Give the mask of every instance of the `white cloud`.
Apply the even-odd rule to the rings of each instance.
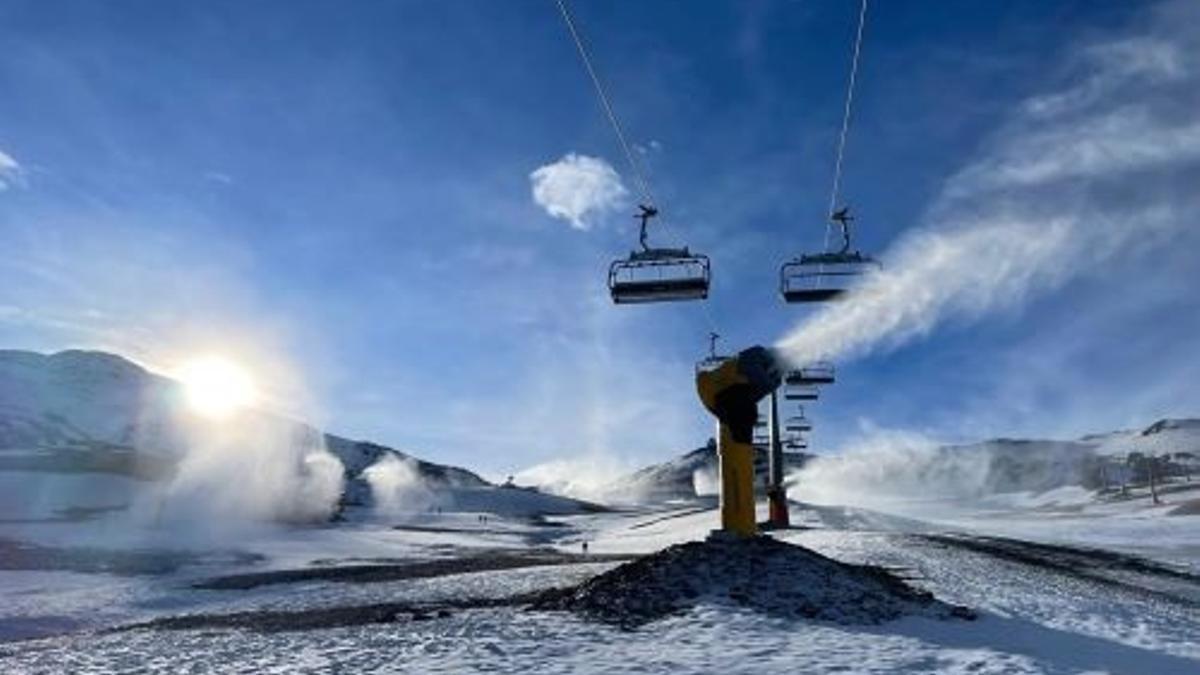
[[[5,191],[11,187],[20,187],[24,185],[24,170],[20,164],[10,155],[0,149],[0,192]]]
[[[596,217],[621,207],[628,193],[616,171],[603,159],[570,153],[556,162],[540,167],[530,174],[533,200],[553,217],[567,220],[573,228],[580,230],[590,230]]]

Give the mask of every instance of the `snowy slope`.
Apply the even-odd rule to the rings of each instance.
[[[718,458],[716,451],[710,447],[702,447],[665,462],[648,466],[615,480],[606,490],[610,499],[620,502],[643,502],[650,503],[680,499],[688,499],[717,493]],[[763,485],[767,477],[768,457],[764,450],[756,448],[755,465],[756,485]],[[800,469],[813,456],[803,453],[786,452],[785,457],[785,473]]]
[[[873,529],[845,529],[841,513],[793,505],[793,519],[810,527],[775,535],[844,562],[876,564],[899,570],[940,598],[976,609],[981,617],[972,623],[911,618],[870,627],[780,617],[716,597],[703,598],[693,609],[630,631],[558,613],[537,612],[487,600],[578,583],[615,565],[598,557],[614,546],[644,552],[703,537],[715,524],[716,512],[680,509],[668,514],[605,513],[572,518],[554,529],[509,520],[493,526],[428,514],[420,521],[425,529],[331,528],[239,543],[249,552],[268,556],[268,562],[238,561],[232,552],[196,558],[179,571],[127,576],[57,571],[0,572],[6,603],[0,605],[0,632],[12,637],[50,637],[0,644],[0,663],[12,673],[233,671],[262,672],[429,672],[516,671],[532,673],[601,672],[724,672],[1195,673],[1200,661],[1195,582],[1152,571],[1108,577],[1102,555],[1077,570],[1055,566],[1053,552],[1019,546],[1029,560],[999,554],[1018,546],[892,529],[886,517]],[[558,565],[354,583],[321,578],[312,571],[331,568],[337,556],[357,556],[358,563],[392,560],[401,569],[412,561],[433,558],[514,555],[544,546],[540,532],[553,534],[575,557]],[[370,622],[278,631],[264,630],[249,619],[239,627],[203,626],[204,616],[218,621],[249,612],[273,612],[318,621],[322,613],[384,606],[401,606]],[[214,576],[278,569],[282,557],[304,580],[220,591],[196,588],[192,582]],[[145,627],[130,631],[86,632],[158,617],[196,617],[196,628]],[[591,562],[569,543],[582,529],[594,543]],[[1087,551],[1069,553],[1087,563]]]
[[[108,353],[71,350],[48,355],[22,351],[0,350],[0,449],[31,448],[100,442],[116,445],[137,447],[144,452],[167,453],[181,444],[181,438],[171,435],[183,390],[178,384],[149,372],[126,359]]]
[[[919,495],[923,498],[978,498],[1013,493],[1040,493],[1065,487],[1097,489],[1104,485],[1104,465],[1124,461],[1129,452],[1172,456],[1183,451],[1200,457],[1200,419],[1161,420],[1142,430],[1109,432],[1067,441],[1056,440],[999,438],[970,444],[864,453],[860,456],[819,456],[802,453],[785,453],[786,473],[794,483],[803,479],[805,469],[821,483],[832,481],[833,485],[817,485],[818,492],[853,490],[884,495]],[[718,462],[715,450],[704,446],[662,463],[650,465],[624,476],[597,490],[608,503],[659,503],[715,494]],[[756,485],[762,485],[766,478],[767,456],[761,449],[756,452]],[[554,483],[544,487],[555,492]]]
[[[1168,419],[1160,419],[1142,430],[1119,431],[1083,439],[1094,443],[1098,453],[1106,456],[1123,455],[1132,452],[1139,452],[1144,454],[1165,455],[1185,452],[1200,456],[1200,419]]]
[[[975,480],[973,486],[981,495],[1022,491],[1043,491],[1067,485],[1088,485],[1097,471],[1094,448],[1090,444],[1074,441],[1030,440],[1020,439],[995,439],[979,443],[961,446],[949,446],[939,449],[938,453],[947,458],[957,455],[977,456],[987,458],[984,473]],[[930,462],[927,466],[931,468],[938,466],[938,462]]]

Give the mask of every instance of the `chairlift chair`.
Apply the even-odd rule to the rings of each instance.
[[[709,333],[710,348],[707,356],[696,363],[696,372],[699,373],[715,369],[721,365],[731,357],[724,355],[717,355],[715,348],[716,343],[720,336],[714,332]]]
[[[791,433],[798,433],[812,431],[812,424],[805,415],[803,408],[801,406],[796,415],[789,417],[785,422],[785,430]]]
[[[848,208],[842,208],[831,214],[831,220],[838,224],[842,232],[843,244],[840,250],[808,254],[804,254],[781,266],[779,286],[782,298],[788,303],[816,303],[843,299],[848,290],[866,274],[881,267],[878,261],[858,251],[851,251],[850,222],[855,219],[849,215]]]
[[[707,256],[690,252],[688,248],[651,248],[647,242],[647,225],[649,220],[659,213],[654,206],[639,205],[640,213],[634,217],[641,219],[639,240],[641,245],[641,251],[632,251],[626,259],[612,262],[609,269],[608,284],[613,302],[617,304],[627,304],[704,299],[708,297],[711,275],[710,261]]]
[[[813,401],[818,400],[820,394],[818,387],[811,385],[793,385],[785,387],[784,394],[784,399],[788,401]]]
[[[832,363],[825,361],[819,361],[789,372],[785,374],[785,384],[794,387],[803,387],[815,385],[830,384],[835,383],[835,369]]]

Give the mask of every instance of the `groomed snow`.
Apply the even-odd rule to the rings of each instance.
[[[937,527],[912,528],[914,521],[854,509],[793,507],[793,519],[811,527],[775,535],[841,561],[886,565],[946,601],[981,611],[977,622],[904,619],[869,628],[779,618],[720,601],[704,602],[687,612],[627,632],[557,613],[528,612],[515,607],[457,610],[444,617],[376,625],[266,634],[243,630],[138,630],[117,633],[69,632],[175,615],[268,609],[287,610],[387,602],[435,603],[467,598],[499,597],[574,584],[617,564],[598,562],[362,584],[315,581],[227,591],[194,590],[193,581],[221,574],[278,568],[357,564],[369,558],[412,560],[541,547],[549,530],[562,552],[580,553],[580,541],[589,541],[589,555],[657,550],[677,541],[703,538],[716,522],[710,503],[555,518],[559,525],[493,516],[486,523],[475,513],[433,514],[385,523],[369,518],[320,529],[267,529],[242,536],[230,550],[264,557],[256,564],[214,551],[168,575],[134,576],[37,571],[0,571],[0,623],[12,638],[67,632],[58,636],[0,645],[0,666],[6,673],[195,672],[316,672],[320,671],[459,672],[487,669],[536,673],[603,672],[849,672],[1073,673],[1086,671],[1132,673],[1195,673],[1200,666],[1200,611],[1195,604],[1169,599],[1132,585],[1116,585],[928,540]],[[44,524],[21,532],[47,545],[69,541],[83,524]]]

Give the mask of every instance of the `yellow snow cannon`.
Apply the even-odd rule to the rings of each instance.
[[[755,510],[753,429],[757,418],[757,403],[780,385],[783,376],[775,356],[764,347],[756,346],[697,370],[696,379],[697,391],[704,406],[718,419],[717,448],[721,475],[720,504],[722,531],[749,538],[757,533]]]

